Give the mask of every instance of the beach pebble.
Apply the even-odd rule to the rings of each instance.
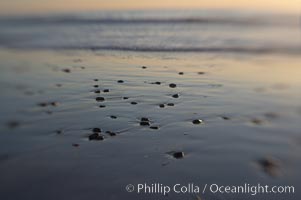
[[[205,72],[198,72],[199,75],[201,75],[205,74]]]
[[[100,85],[95,85],[92,87],[98,88],[99,86]]]
[[[184,72],[180,72],[177,74],[181,75],[184,75]]]
[[[123,80],[119,80],[116,82],[120,83],[124,83],[124,81]]]
[[[178,151],[180,152],[175,152],[172,154],[174,158],[179,159],[184,158],[184,152]]]
[[[66,69],[61,70],[66,73],[70,73],[71,71],[71,70],[66,68]]]
[[[37,104],[42,107],[45,107],[49,104],[45,102],[40,102],[42,103]]]
[[[125,100],[129,99],[129,97],[123,97],[124,101]]]
[[[254,124],[258,125],[262,125],[264,123],[263,120],[257,118],[253,118],[252,120],[251,118],[251,122]]]
[[[141,121],[140,124],[142,126],[149,126],[151,124],[147,121]]]
[[[179,98],[179,94],[175,94],[171,96],[174,98]]]
[[[111,91],[108,89],[104,89],[103,92],[107,93],[107,92]]]
[[[103,97],[96,97],[96,101],[105,101],[105,98]]]
[[[142,69],[146,69],[147,67],[146,66],[142,66]]]
[[[132,105],[136,105],[138,103],[136,102],[131,102]]]
[[[60,104],[57,102],[50,102],[50,105],[54,106],[58,106]]]
[[[98,90],[95,90],[94,93],[100,93],[102,91]]]
[[[95,133],[100,133],[101,131],[101,129],[99,128],[94,128],[91,130]]]
[[[115,119],[117,119],[117,116],[112,115],[111,117],[110,115],[110,118]]]
[[[56,84],[57,87],[62,87],[62,84]]]
[[[153,84],[160,85],[162,83],[158,81],[150,83]]]
[[[107,106],[103,105],[99,105],[99,108],[105,108]]]
[[[104,137],[98,133],[94,133],[90,135],[89,136],[89,140],[104,140]]]
[[[226,116],[221,116],[222,119],[226,120],[230,120],[230,118]]]
[[[164,108],[166,106],[163,104],[159,104],[160,109],[161,108]]]
[[[204,121],[200,119],[196,119],[191,122],[196,125],[198,124],[202,124],[203,122]]]
[[[115,136],[118,135],[114,132],[110,131],[106,131],[107,134],[111,136]]]
[[[98,79],[94,79],[94,81],[100,81]]]
[[[264,172],[271,176],[275,176],[279,170],[279,162],[275,159],[270,157],[266,157],[268,158],[264,158],[259,160],[258,161],[259,166],[263,169]]]
[[[172,83],[168,85],[170,86],[168,87],[172,88],[176,88],[177,87],[176,84]]]
[[[149,119],[145,117],[143,117],[142,116],[141,121],[149,121]]]
[[[174,106],[174,103],[167,103],[167,106]]]
[[[150,129],[158,130],[160,128],[157,126],[150,126]]]

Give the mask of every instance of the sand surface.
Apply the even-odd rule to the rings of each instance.
[[[0,57],[0,106],[1,110],[0,121],[0,199],[11,200],[24,199],[55,200],[164,199],[236,199],[240,200],[255,199],[275,200],[280,199],[293,200],[300,199],[301,139],[301,75],[300,60],[297,56],[265,55],[252,55],[173,53],[142,53],[75,51],[28,51],[0,50]],[[180,184],[186,185],[190,183],[201,185],[214,183],[228,185],[250,184],[293,185],[297,191],[295,195],[261,195],[257,196],[226,194],[187,194],[183,195],[171,194],[167,196],[129,193],[124,189],[127,184],[145,183]],[[101,128],[101,140],[89,140],[89,136],[93,133],[93,128]],[[183,152],[185,157],[178,159],[173,157],[174,152]],[[271,167],[267,167],[262,160],[272,160],[276,162]],[[141,118],[148,118],[145,126],[140,126]],[[192,123],[197,119],[201,123]]]

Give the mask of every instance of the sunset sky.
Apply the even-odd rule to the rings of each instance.
[[[210,8],[218,9],[237,9],[260,10],[265,10],[279,12],[287,12],[300,13],[301,9],[301,0],[0,0],[0,13],[5,15],[10,14],[14,15],[17,14],[42,13],[57,12],[64,12],[96,10],[119,10],[128,9],[132,10],[139,9],[212,9]]]

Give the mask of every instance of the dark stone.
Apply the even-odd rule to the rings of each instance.
[[[124,101],[125,100],[129,99],[129,97],[123,97]]]
[[[118,135],[114,132],[111,131],[107,131],[105,132],[111,136],[115,136]]]
[[[166,106],[164,104],[160,104],[159,106],[160,108],[164,108]]]
[[[123,80],[119,80],[116,82],[120,83],[124,83],[124,81]]]
[[[263,120],[256,118],[255,118],[251,120],[252,123],[258,125],[262,125],[264,123]]]
[[[194,124],[202,124],[204,122],[200,119],[196,119],[191,122]]]
[[[62,71],[66,73],[70,73],[72,71],[69,69],[63,69]]]
[[[57,102],[51,102],[49,103],[53,106],[58,106],[59,103]]]
[[[174,103],[167,103],[167,106],[174,106]]]
[[[172,83],[168,85],[170,86],[168,87],[172,88],[176,88],[176,84]]]
[[[57,130],[56,133],[58,134],[62,134],[64,132],[61,130]]]
[[[105,101],[105,98],[103,97],[96,97],[96,101]]]
[[[184,74],[184,72],[180,72],[177,74],[182,75]]]
[[[201,75],[205,74],[205,72],[198,72],[199,75]]]
[[[94,93],[100,93],[102,91],[98,90],[95,90]]]
[[[99,86],[100,85],[95,85],[92,87],[98,88]]]
[[[179,94],[175,94],[171,96],[174,98],[179,98]]]
[[[154,126],[150,126],[150,129],[158,130],[159,128],[160,127]]]
[[[72,146],[75,147],[79,147],[80,145],[76,143],[73,143]]]
[[[94,133],[90,135],[89,136],[89,140],[104,140],[104,137],[98,133]]]
[[[105,108],[107,106],[103,105],[99,105],[100,108]]]
[[[146,66],[142,66],[142,69],[146,69],[147,67]]]
[[[101,131],[101,129],[99,128],[94,128],[91,130],[95,133],[100,133]]]
[[[94,79],[94,81],[100,81],[98,79]]]
[[[145,117],[143,117],[142,116],[141,121],[145,121],[149,122],[149,119]]]
[[[230,118],[226,116],[221,116],[222,119],[226,120],[230,120]]]
[[[104,89],[103,92],[107,93],[107,92],[111,91],[108,89]]]
[[[162,83],[158,81],[155,82],[152,82],[152,84],[160,85]]]
[[[149,126],[151,124],[147,121],[141,121],[140,124],[142,126]]]
[[[112,116],[114,115],[110,116],[110,118],[115,119],[117,119],[117,116]]]
[[[132,105],[136,105],[138,103],[136,102],[131,102]]]
[[[62,87],[62,84],[56,84],[57,87]]]
[[[175,152],[172,154],[174,158],[179,159],[184,158],[184,152]]]
[[[266,158],[265,158],[258,160],[258,164],[262,167],[263,171],[272,176],[278,175],[277,174],[278,171],[279,165],[278,161],[272,158],[268,157]]]
[[[49,103],[44,102],[37,104],[42,107],[46,107],[48,104]]]

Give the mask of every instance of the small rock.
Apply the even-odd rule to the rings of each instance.
[[[49,103],[44,102],[37,104],[42,107],[46,107],[48,104]]]
[[[180,72],[177,74],[182,75],[184,74],[184,72]]]
[[[100,85],[95,85],[92,87],[98,88],[99,86]]]
[[[101,129],[99,128],[94,128],[91,130],[95,133],[100,133],[101,131]]]
[[[171,96],[174,98],[179,98],[179,94],[175,94]]]
[[[115,132],[107,131],[105,132],[111,136],[116,136],[117,134]]]
[[[146,69],[147,67],[146,66],[142,66],[142,69]]]
[[[199,75],[201,75],[205,74],[205,72],[198,72]]]
[[[150,126],[150,129],[158,130],[160,128],[157,126]]]
[[[119,80],[116,82],[120,83],[124,83],[124,81],[123,80]]]
[[[149,126],[151,124],[147,121],[141,121],[140,124],[142,126]]]
[[[129,97],[123,97],[124,101],[125,100],[129,99]]]
[[[103,97],[96,97],[96,101],[101,101],[99,102],[105,101],[105,98]]]
[[[131,102],[132,105],[136,105],[138,103],[136,102]]]
[[[196,119],[191,122],[196,125],[197,124],[202,124],[203,122],[204,121],[200,119]]]
[[[170,86],[168,87],[172,88],[176,88],[177,87],[176,84],[172,83],[168,85]]]
[[[61,130],[56,130],[57,135],[58,134],[62,134],[64,132]]]
[[[279,162],[276,160],[270,157],[266,158],[265,158],[258,160],[258,164],[261,166],[264,171],[265,172],[270,175],[273,176],[277,175],[277,173],[279,166]]]
[[[252,119],[251,118],[251,122],[254,124],[258,125],[262,125],[263,123],[264,122],[260,119],[256,118]]]
[[[99,90],[95,90],[94,93],[101,93],[101,91]]]
[[[221,116],[222,119],[226,120],[230,120],[230,118],[226,116]]]
[[[89,136],[89,140],[104,140],[104,137],[98,133],[94,133],[90,135]]]
[[[149,122],[149,119],[145,117],[143,117],[142,116],[141,121],[145,121]]]
[[[111,91],[108,89],[104,89],[103,92],[107,93],[107,92]]]
[[[75,147],[79,147],[80,145],[76,143],[73,143],[72,146]]]
[[[62,84],[56,84],[57,87],[62,87]]]
[[[117,119],[117,116],[112,116],[114,115],[110,116],[110,118],[115,119]]]
[[[100,81],[98,79],[94,79],[94,81]]]
[[[69,69],[63,69],[62,71],[66,73],[70,73],[72,71]]]
[[[167,103],[167,106],[174,106],[174,103]]]
[[[105,108],[107,106],[103,105],[99,105],[99,108]]]
[[[182,152],[178,151],[180,152],[175,152],[172,154],[174,158],[179,159],[184,158],[184,152]]]
[[[159,106],[160,108],[164,108],[166,106],[164,104],[160,104]]]
[[[59,103],[57,102],[50,102],[50,105],[54,106],[58,106]]]
[[[158,81],[150,83],[153,84],[160,85],[162,83]]]

